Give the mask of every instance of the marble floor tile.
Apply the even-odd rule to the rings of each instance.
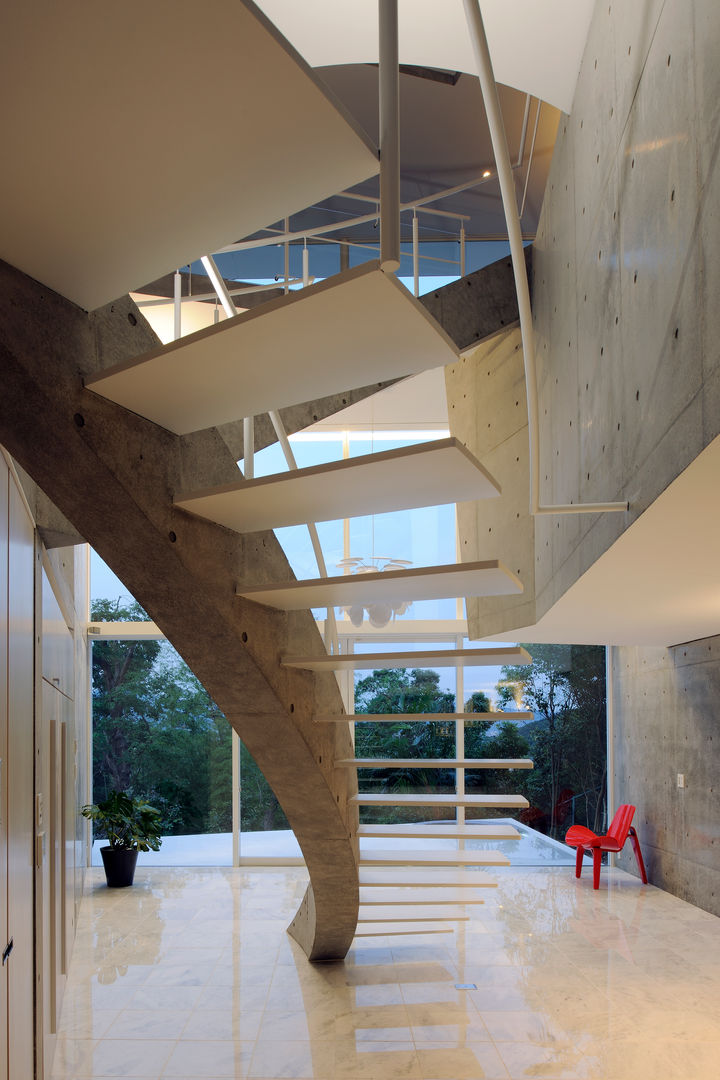
[[[419,937],[357,940],[344,963],[311,965],[285,930],[305,889],[306,871],[294,867],[251,870],[154,868],[143,870],[132,890],[108,891],[94,869],[90,874],[79,915],[75,949],[64,997],[51,1080],[165,1080],[172,1077],[188,1080],[282,1080],[476,1080],[716,1080],[720,1074],[720,920],[618,871],[608,871],[598,892],[566,867],[510,870],[501,875],[494,897],[442,941]]]

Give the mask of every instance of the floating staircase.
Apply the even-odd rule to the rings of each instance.
[[[459,358],[456,346],[420,303],[392,274],[386,273],[373,261],[286,295],[128,361],[117,364],[85,382],[87,388],[179,435],[188,433],[378,382],[413,374],[453,363]]]
[[[242,533],[285,527],[310,522],[318,522],[499,496],[501,487],[456,438],[447,438],[403,448],[351,458],[293,471],[177,495],[173,505]]]
[[[402,668],[511,665],[532,663],[530,655],[521,646],[509,646],[475,649],[421,650],[414,652],[403,651],[382,653],[344,654],[303,657],[288,655],[280,658],[283,667],[319,671],[372,670]],[[455,714],[444,714],[443,719],[453,718]],[[477,718],[482,714],[470,714]]]

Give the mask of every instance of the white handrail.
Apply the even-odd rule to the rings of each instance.
[[[539,442],[539,411],[535,354],[531,304],[520,222],[506,137],[479,0],[464,0],[465,12],[476,61],[496,165],[509,239],[518,304],[524,360],[528,418],[530,473],[530,513],[534,515],[543,514],[570,514],[627,511],[627,502],[571,504],[541,506],[539,500],[540,465]]]

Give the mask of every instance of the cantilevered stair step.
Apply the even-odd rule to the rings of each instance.
[[[454,933],[453,927],[440,924],[428,923],[397,923],[371,923],[359,924],[354,937],[401,936],[424,934]]]
[[[446,922],[469,921],[471,917],[464,908],[456,906],[448,906],[424,904],[416,908],[410,905],[403,907],[386,906],[368,907],[360,906],[358,917],[358,925],[381,922],[400,922],[409,924],[415,922]]]
[[[0,226],[0,257],[90,311],[164,274],[377,173],[377,151],[349,114],[331,97],[318,76],[252,2],[221,0],[209,11],[203,4],[142,4],[132,9],[139,20],[130,28],[128,4],[68,2],[4,5],[0,69],[0,95],[13,106],[4,110]],[[178,83],[193,65],[201,74],[202,91],[178,96]],[[76,131],[92,132],[92,152],[82,152],[66,131],[69,116]],[[142,103],[132,122],[132,153],[120,132],[127,130],[129,102]],[[224,112],[223,120],[208,124],[208,109]]]
[[[316,522],[493,497],[500,494],[500,487],[469,451],[454,437],[402,448],[343,460],[221,486],[180,493],[175,499],[176,506],[241,533],[272,529],[310,522]]]
[[[284,610],[296,610],[309,608],[409,602],[459,597],[470,597],[520,594],[524,589],[519,579],[497,560],[445,565],[284,582],[276,584],[237,588],[238,595],[266,605]]]
[[[497,882],[486,876],[483,870],[453,869],[426,869],[390,866],[373,868],[367,867],[359,867],[359,884],[361,888],[422,888],[497,888]]]
[[[516,722],[526,722],[534,720],[534,714],[530,712],[487,712],[483,713],[401,713],[369,714],[365,713],[351,714],[342,713],[334,714],[316,714],[313,719],[317,723],[336,723],[359,722],[386,723],[433,722],[464,721],[490,723],[509,721]]]
[[[400,850],[386,849],[366,849],[360,848],[359,866],[429,866],[438,867],[461,866],[510,866],[510,859],[499,851],[443,849],[439,850],[406,849]]]
[[[180,435],[381,381],[398,378],[457,361],[457,347],[416,298],[393,275],[382,271],[378,262],[370,262],[286,295],[104,371],[86,382],[87,388]]]
[[[401,824],[360,824],[357,831],[358,838],[417,839],[469,839],[489,841],[517,839],[520,835],[518,830],[508,825],[491,823],[475,826],[470,822],[462,825],[454,822],[438,823],[431,822],[418,824],[413,823]]]
[[[352,758],[350,759],[340,759],[335,762],[336,767],[354,767],[360,769],[389,769],[393,768],[444,769],[533,769],[533,763],[531,759],[490,758],[468,759],[455,758],[451,759],[387,758]]]
[[[415,652],[399,652],[352,654],[339,654],[305,657],[287,655],[281,658],[281,666],[319,671],[364,670],[389,669],[408,667],[415,668],[430,668],[464,666],[523,665],[532,663],[530,654],[520,646],[508,646],[474,649],[422,650]],[[455,714],[442,714],[444,721],[456,719]],[[423,720],[421,714],[413,719]]]
[[[485,795],[439,794],[426,794],[360,793],[351,797],[349,803],[365,806],[443,807],[488,808],[527,808],[529,804],[525,798],[519,795],[489,794]]]
[[[422,888],[371,888],[361,887],[360,891],[360,904],[365,906],[380,905],[410,905],[430,903],[437,905],[481,905],[485,901],[480,897],[476,896],[467,889],[453,889],[447,887],[443,890]]]

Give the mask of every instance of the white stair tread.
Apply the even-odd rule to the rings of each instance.
[[[315,399],[370,383],[408,375],[457,361],[457,349],[445,332],[393,274],[385,274],[375,261],[351,269],[306,288],[288,294],[105,371],[85,383],[90,389],[178,434],[182,434]]]
[[[361,793],[351,797],[349,802],[356,805],[373,806],[452,806],[498,808],[527,808],[529,804],[525,798],[519,795],[487,794],[466,795],[458,794],[425,794]]]
[[[479,905],[484,903],[483,899],[472,894],[468,890],[458,889],[450,889],[441,893],[439,889],[403,888],[364,888],[360,888],[360,905],[395,905],[422,904],[431,903],[435,905],[457,905]]]
[[[388,865],[427,866],[451,866],[455,865],[486,866],[510,866],[510,859],[499,851],[443,849],[434,849],[428,850],[414,849],[385,850],[381,849],[360,849],[359,866],[384,866]]]
[[[399,758],[395,759],[383,758],[352,758],[350,759],[340,759],[335,762],[336,767],[354,767],[360,769],[422,768],[431,769],[533,769],[533,763],[531,759],[490,758],[470,759],[439,759]]]
[[[442,922],[469,921],[471,917],[464,908],[456,906],[446,906],[431,904],[424,904],[416,908],[411,905],[400,907],[389,906],[365,907],[361,904],[358,917],[358,924],[364,924],[382,922]]]
[[[358,838],[378,838],[401,839],[415,838],[424,839],[432,838],[440,839],[510,840],[518,838],[520,834],[517,829],[505,824],[494,825],[491,823],[475,826],[468,822],[465,826],[454,822],[438,823],[431,822],[419,824],[412,823],[402,824],[360,824],[357,830]]]
[[[497,888],[497,882],[486,876],[485,872],[481,870],[473,871],[461,868],[450,870],[433,868],[428,870],[400,867],[377,868],[359,867],[359,884],[361,888],[487,888]]]
[[[499,495],[500,487],[467,449],[454,437],[402,448],[343,460],[221,486],[182,493],[176,497],[174,505],[241,533],[448,503],[483,499]]]
[[[370,923],[366,924],[359,924],[354,937],[397,936],[423,934],[453,933],[455,929],[451,927],[428,923],[411,924],[407,923]]]
[[[46,1],[38,5],[5,5],[0,53],[0,93],[9,106],[3,114],[3,168],[0,182],[0,257],[90,311],[172,270],[378,172],[377,152],[344,111],[329,98],[319,78],[254,5],[238,0],[219,0],[210,19],[203,4],[143,4],[128,23],[128,5],[116,1],[96,4],[73,0],[59,4]],[[187,70],[201,71],[201,91],[177,95]],[[85,148],[67,136],[70,116],[74,130],[93,134]],[[230,122],[208,122],[212,109],[231,112]],[[129,103],[142,103],[129,119]]]
[[[265,586],[237,587],[238,595],[283,610],[295,610],[308,608],[359,605],[375,603],[409,602],[459,597],[493,596],[519,594],[524,590],[519,579],[497,560],[488,561],[425,567],[294,581]]]
[[[435,722],[460,721],[485,722],[490,723],[507,721],[520,722],[532,721],[535,715],[531,712],[488,712],[486,713],[396,713],[372,714],[363,713],[353,714],[315,714],[314,721],[318,723],[368,722],[379,723]]]
[[[282,666],[318,671],[361,670],[389,669],[407,667],[416,668],[429,668],[464,666],[485,666],[531,664],[531,656],[520,646],[506,646],[474,649],[420,650],[416,652],[399,652],[325,655],[308,657],[286,656],[281,659]],[[444,714],[443,720],[453,719],[455,714]]]

